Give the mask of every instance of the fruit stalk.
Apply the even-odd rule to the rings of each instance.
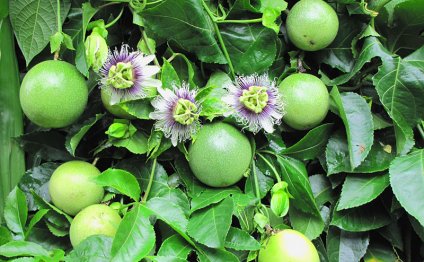
[[[8,194],[18,182],[25,171],[25,167],[24,154],[18,143],[14,138],[23,134],[23,117],[19,101],[19,86],[20,86],[18,65],[14,46],[14,37],[10,21],[8,15],[8,0],[0,0],[0,93],[0,171],[0,223],[2,222],[4,202]]]

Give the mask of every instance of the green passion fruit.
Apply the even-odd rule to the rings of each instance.
[[[118,105],[113,105],[109,102],[111,102],[111,94],[106,91],[103,89],[101,89],[101,99],[104,106],[106,110],[115,116],[122,118],[132,120],[130,119],[135,119],[137,118],[128,113]]]
[[[312,75],[303,73],[297,73],[289,76],[282,81],[279,86],[279,91],[285,104],[285,110],[286,114],[283,117],[283,121],[291,127],[298,130],[306,130],[316,126],[326,117],[329,109],[329,94],[327,89],[323,82],[318,78]]]
[[[266,240],[265,245],[259,252],[259,256],[258,261],[261,262],[318,262],[320,261],[318,253],[315,247],[312,242],[301,233],[297,231],[289,229],[285,229],[271,236],[270,238]]]
[[[338,33],[339,21],[336,12],[329,4],[321,0],[301,0],[292,7],[287,17],[286,24],[287,33],[289,38],[294,45],[299,48],[306,51],[314,51],[322,49],[326,47],[332,43]]]
[[[95,235],[104,235],[114,237],[117,230],[121,221],[121,218],[117,212],[117,211],[106,205],[100,204],[94,204],[96,205],[91,205],[85,208],[76,215],[71,224],[69,233],[72,246],[75,247],[82,241],[90,236]]]
[[[39,126],[46,128],[60,128],[65,127],[75,122],[83,112],[86,106],[88,98],[88,88],[85,80],[73,65],[63,61],[49,60],[40,63],[31,68],[24,78],[20,90],[20,102],[24,113],[31,121]]]
[[[243,176],[248,169],[252,158],[252,149],[249,141],[247,137],[232,125],[221,122],[218,122],[204,125],[199,131],[193,143],[189,149],[189,165],[195,176],[203,183],[212,187],[226,187],[237,183]]]
[[[104,195],[104,191],[103,187],[96,184],[92,179],[101,174],[100,172],[95,166],[83,161],[69,161],[59,166],[53,173],[49,182],[49,193],[53,204],[65,212],[70,215],[74,215],[84,208],[93,204],[100,203]]]

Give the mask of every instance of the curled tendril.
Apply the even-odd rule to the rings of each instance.
[[[130,0],[129,5],[130,3],[131,8],[135,10],[138,13],[145,9],[145,8],[147,4],[147,0]]]

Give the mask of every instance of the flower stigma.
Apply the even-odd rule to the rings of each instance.
[[[262,86],[250,86],[247,90],[243,90],[243,92],[239,99],[242,104],[247,108],[252,111],[256,113],[261,113],[266,106],[267,106],[269,97],[268,98],[267,88]]]
[[[182,98],[178,99],[178,100],[174,109],[173,116],[174,120],[179,123],[183,125],[189,125],[198,120],[199,114],[195,113],[198,111],[198,107],[192,102],[186,99]]]
[[[112,65],[108,73],[108,78],[106,82],[109,85],[113,86],[114,88],[121,89],[125,89],[130,88],[134,85],[133,78],[133,67],[131,63],[132,62],[123,63],[125,62],[119,62],[115,65]]]

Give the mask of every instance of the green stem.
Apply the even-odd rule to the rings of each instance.
[[[269,167],[273,172],[277,180],[277,182],[281,182],[281,179],[277,171],[273,165],[262,155],[259,153],[256,154],[269,166]]]
[[[117,17],[112,21],[106,25],[105,26],[106,29],[114,25],[122,16],[124,9],[125,8],[121,8],[121,10]]]
[[[148,49],[151,54],[154,54],[154,51],[149,44],[148,37],[145,31],[143,29],[142,33],[142,37],[146,44],[147,49]],[[155,65],[160,66],[159,62],[156,57],[155,55],[154,61]]]
[[[60,0],[57,0],[57,24],[58,32],[62,34],[62,30],[61,13],[61,5]],[[59,58],[60,46],[59,44],[59,48],[55,51],[54,56],[54,60],[57,60]]]
[[[141,203],[146,203],[148,196],[150,192],[153,181],[154,176],[156,168],[157,160],[158,159],[154,158],[152,167],[151,171],[147,188],[143,197],[141,201]]]
[[[215,22],[218,23],[232,23],[241,24],[256,23],[260,23],[262,22],[262,18],[258,18],[256,19],[240,20],[219,20]]]
[[[255,192],[257,199],[258,197],[259,203],[261,198],[260,196],[259,185],[256,169],[255,161],[256,160],[252,159],[252,166],[254,178],[255,188]]]
[[[234,69],[232,62],[230,58],[221,34],[216,20],[213,14],[205,2],[202,0],[202,4],[204,8],[208,14],[213,23],[214,29],[221,47],[223,53],[226,59],[229,66],[231,74],[234,80],[236,77]]]

